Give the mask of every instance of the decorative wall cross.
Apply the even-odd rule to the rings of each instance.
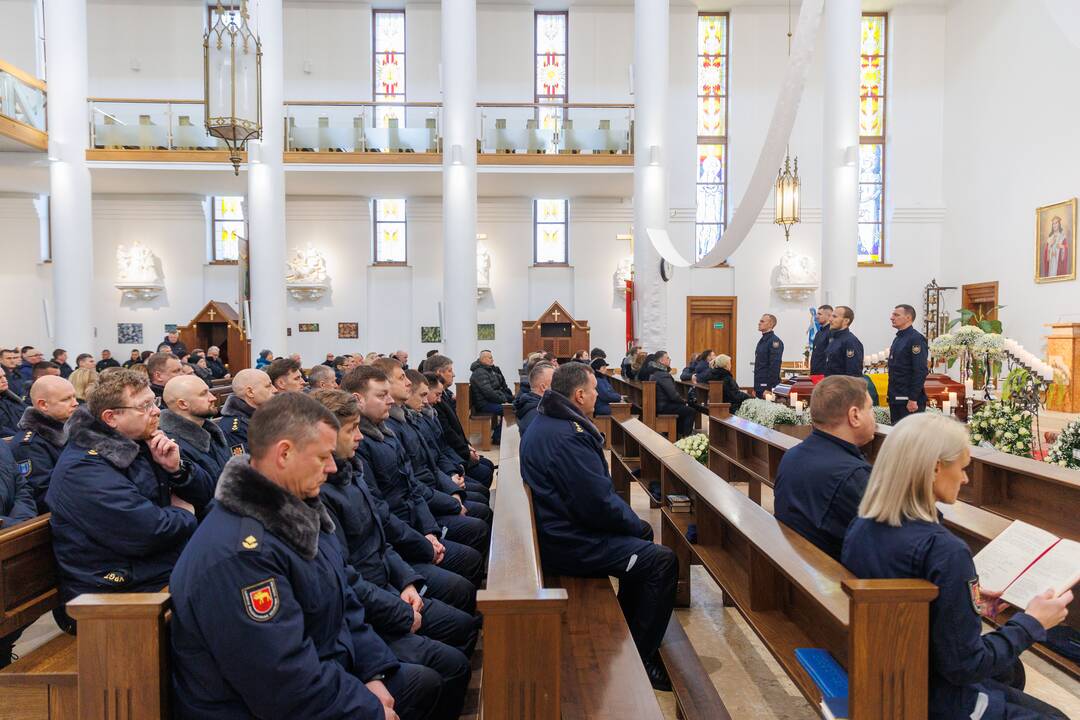
[[[552,316],[557,323],[560,315],[560,314],[558,310],[557,309],[552,312]]]

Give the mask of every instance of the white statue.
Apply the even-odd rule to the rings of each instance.
[[[325,285],[327,281],[325,257],[309,243],[303,248],[294,248],[292,258],[287,262],[288,272],[285,279],[288,284],[305,285]]]
[[[613,279],[615,291],[621,294],[625,294],[627,289],[627,282],[632,278],[633,270],[633,256],[628,256],[621,259],[613,276]]]
[[[490,289],[491,256],[484,245],[477,243],[477,289],[482,292]]]
[[[808,256],[795,253],[789,245],[785,250],[781,258],[779,265],[774,271],[773,286],[779,296],[786,300],[800,300],[810,296],[819,287],[819,277],[814,260]]]
[[[129,249],[121,244],[117,249],[118,282],[124,284],[137,284],[141,283],[155,285],[160,283],[154,255],[151,250],[136,241]]]

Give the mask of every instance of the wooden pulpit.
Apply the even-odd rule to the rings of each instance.
[[[560,362],[567,361],[575,354],[581,351],[590,352],[590,333],[588,321],[576,320],[556,301],[535,321],[522,322],[523,340],[523,358],[534,352],[552,352]]]
[[[240,370],[251,367],[250,341],[241,327],[238,314],[228,303],[217,301],[210,301],[192,320],[189,324],[177,328],[180,339],[190,349],[200,348],[205,351],[212,346],[218,346],[221,352],[221,360],[233,376]]]
[[[1047,352],[1049,364],[1055,368],[1055,376],[1060,378],[1062,366],[1068,370],[1069,383],[1063,391],[1050,392],[1047,406],[1049,410],[1068,412],[1080,412],[1080,349],[1080,323],[1051,323],[1052,332],[1047,338]]]

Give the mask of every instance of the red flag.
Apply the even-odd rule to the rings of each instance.
[[[634,292],[634,281],[629,278],[626,282],[626,322],[625,335],[626,347],[627,353],[634,342],[634,321],[633,314]]]

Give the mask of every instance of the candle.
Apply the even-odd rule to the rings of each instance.
[[[945,415],[951,415],[951,402],[947,400],[942,402],[942,413]]]
[[[964,381],[965,394],[968,396],[972,396],[974,389],[973,379],[969,378]]]
[[[803,403],[797,400],[793,402],[793,407],[796,413],[801,413],[803,408]]]
[[[789,396],[790,402],[794,407],[798,402],[798,394],[795,392],[791,392]]]
[[[955,406],[957,402],[957,392],[948,392],[948,400],[949,404]]]

